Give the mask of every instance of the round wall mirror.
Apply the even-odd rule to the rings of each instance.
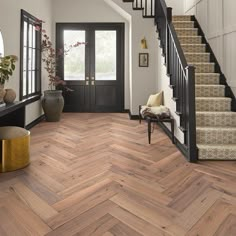
[[[3,39],[1,31],[0,32],[0,57],[4,56],[4,48]]]

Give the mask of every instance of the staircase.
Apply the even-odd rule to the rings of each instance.
[[[220,84],[220,73],[216,73],[216,64],[211,62],[211,53],[206,51],[207,46],[203,42],[202,36],[198,36],[201,30],[195,27],[195,22],[193,21],[191,16],[173,16],[172,21],[176,31],[186,59],[188,64],[194,65],[195,69],[195,81],[196,111],[196,139],[198,150],[198,160],[236,160],[236,112],[231,112],[231,105],[232,99],[228,97],[225,97],[225,85]]]
[[[180,117],[180,128],[185,134],[185,142],[183,145],[183,150],[189,161],[204,160],[236,160],[236,113],[231,110],[236,110],[235,105],[235,98],[222,73],[219,65],[196,19],[192,16],[182,15],[184,16],[172,16],[170,8],[167,8],[164,0],[155,0],[155,18],[163,52],[166,61],[167,73],[170,77],[170,85],[173,89],[173,98],[176,102],[176,112]],[[140,8],[145,16],[145,5],[148,0],[139,0]],[[138,0],[132,1],[134,10]],[[195,79],[195,83],[191,84]]]

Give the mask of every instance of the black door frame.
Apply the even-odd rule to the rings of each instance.
[[[63,48],[64,44],[63,39],[63,30],[76,30],[78,29],[85,30],[90,33],[100,29],[100,30],[105,29],[105,30],[114,29],[118,32],[117,37],[117,80],[116,82],[119,89],[120,101],[119,107],[116,108],[118,109],[111,112],[124,112],[124,93],[125,89],[124,76],[124,64],[125,60],[124,55],[124,23],[100,23],[94,22],[96,23],[88,23],[56,23],[56,49]],[[88,72],[89,70],[89,75],[84,76],[94,77],[96,75],[90,74],[95,72],[95,61],[92,62],[88,60],[95,59],[93,54],[94,52],[90,49],[90,45],[86,45],[85,52],[90,57],[86,57],[85,66],[86,66],[85,70]],[[94,101],[90,101],[96,98],[90,96],[91,92],[91,86],[87,86],[84,91],[85,91],[85,96],[88,100],[85,105],[85,112],[89,111],[96,112],[104,112],[104,108],[99,108],[95,109],[91,107]],[[57,71],[57,75],[63,79],[64,71],[64,61],[63,59],[59,61]],[[82,86],[85,81],[70,81],[69,84],[73,85],[78,84]],[[86,33],[86,42],[90,41]],[[71,111],[69,108],[69,110],[65,107],[64,111]],[[78,108],[79,109],[75,111],[84,112]]]

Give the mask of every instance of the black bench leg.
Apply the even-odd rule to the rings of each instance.
[[[141,105],[139,105],[139,124],[141,124],[142,117],[141,116]]]
[[[174,130],[174,121],[172,118],[171,122],[171,126],[172,138],[172,142],[174,145],[175,141]]]
[[[148,126],[148,141],[150,145],[151,143],[151,120],[149,119],[147,120]]]

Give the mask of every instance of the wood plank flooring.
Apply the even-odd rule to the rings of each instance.
[[[140,125],[137,121],[130,121],[127,114],[107,114],[65,113],[60,123],[54,123],[42,122],[31,130],[31,164],[25,169],[9,173],[0,174],[0,236],[35,236],[39,235],[52,236],[88,235],[95,236],[206,236],[236,236],[236,162],[201,162],[197,164],[189,164],[158,126],[152,136],[152,144],[148,146],[147,135],[147,128],[144,122]]]

